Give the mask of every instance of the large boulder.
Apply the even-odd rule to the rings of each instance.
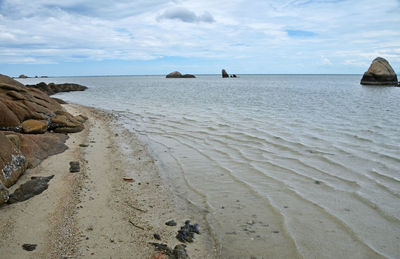
[[[374,59],[367,72],[365,72],[362,78],[360,83],[364,85],[398,85],[398,81],[397,76],[393,69],[387,60],[383,58],[379,57],[378,57]]]
[[[167,75],[166,74],[166,78],[195,78],[195,76],[191,74],[186,74],[182,75],[180,72],[176,71],[172,72]]]
[[[64,110],[58,102],[40,90],[35,88],[29,88],[9,77],[0,74],[0,130],[9,130],[17,132],[22,132],[22,123],[28,120],[45,121],[50,122],[56,115]],[[74,124],[73,129],[68,132],[77,132],[78,127]],[[83,128],[82,122],[79,128]],[[59,127],[65,128],[64,124]],[[58,127],[53,127],[52,130]]]
[[[229,74],[227,73],[225,69],[222,69],[221,74],[222,72],[222,78],[229,78]]]
[[[60,133],[74,133],[82,131],[84,127],[83,126],[83,122],[85,121],[82,121],[81,117],[75,117],[70,114],[67,112],[61,111],[57,111],[55,116],[51,118],[51,123],[50,121],[49,129],[51,129],[55,131],[53,132]]]
[[[43,82],[42,82],[35,85],[26,85],[26,87],[31,88],[35,88],[40,90],[44,92],[49,95],[52,95],[61,92],[79,91],[83,91],[87,89],[87,87],[82,85],[71,83],[58,84],[52,83],[47,84]]]
[[[46,121],[38,120],[27,120],[22,123],[23,132],[25,133],[36,134],[42,134],[46,132],[47,130],[47,125]]]
[[[27,166],[27,162],[25,157],[19,149],[5,136],[3,132],[0,132],[0,180],[5,187],[9,187],[14,184],[22,173],[26,170]]]

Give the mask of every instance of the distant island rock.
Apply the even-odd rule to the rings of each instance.
[[[365,85],[391,85],[398,86],[399,84],[396,73],[395,73],[393,69],[387,60],[381,57],[376,57],[373,61],[368,70],[364,74],[361,80],[360,84]]]
[[[87,87],[82,85],[70,83],[58,84],[51,83],[47,84],[43,82],[41,82],[35,85],[26,85],[26,87],[31,88],[35,88],[40,90],[48,95],[52,95],[61,92],[79,91],[83,91],[87,89]]]
[[[180,72],[176,71],[172,72],[167,75],[166,74],[166,78],[195,78],[195,76],[191,74],[186,74],[182,75]]]
[[[225,69],[222,69],[221,74],[222,72],[222,78],[229,78],[229,74],[227,73]]]
[[[29,78],[29,77],[23,74],[21,74],[21,76],[20,74],[18,78],[22,79]]]

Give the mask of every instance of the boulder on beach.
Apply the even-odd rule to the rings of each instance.
[[[195,78],[195,76],[191,74],[186,74],[182,75],[180,72],[176,71],[172,72],[167,75],[166,74],[166,78]]]
[[[0,132],[0,171],[1,169],[0,176],[0,180],[5,187],[9,187],[14,184],[22,173],[26,170],[27,166],[27,162],[25,157],[19,149],[7,138],[3,132]]]
[[[37,88],[29,88],[17,81],[4,75],[0,75],[0,130],[6,130],[10,131],[21,132],[27,129],[23,129],[22,124],[26,121],[30,120],[50,122],[61,113],[69,118],[73,116],[68,113],[63,111],[63,107],[55,100]],[[77,132],[83,129],[83,124],[76,120],[74,120],[74,125],[67,123],[52,124],[51,130],[57,131],[56,128],[64,128],[59,132]],[[38,133],[46,131],[44,129],[37,132],[36,128],[34,132],[28,131],[24,131],[27,133]],[[38,122],[34,122],[38,125]]]
[[[45,94],[52,95],[61,92],[80,91],[84,91],[88,88],[87,87],[82,85],[71,83],[67,83],[59,84],[51,83],[47,84],[43,82],[41,82],[35,85],[26,85],[26,87],[31,88],[35,88],[41,90],[41,91],[47,93]]]
[[[27,120],[22,123],[23,132],[25,133],[32,134],[42,134],[46,132],[47,130],[47,125],[46,121],[40,120]]]
[[[222,72],[222,78],[229,78],[229,74],[227,73],[225,69],[222,69],[221,74]]]
[[[363,85],[392,85],[396,86],[399,84],[396,73],[395,73],[393,69],[387,60],[383,58],[379,57],[378,57],[373,60],[373,61],[369,68],[364,74],[362,78],[360,83]]]

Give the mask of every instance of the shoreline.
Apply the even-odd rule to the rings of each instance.
[[[82,132],[71,134],[66,142],[68,149],[62,153],[43,160],[37,167],[27,170],[20,179],[10,190],[11,192],[32,176],[55,176],[49,183],[48,190],[26,201],[0,207],[3,219],[0,223],[0,250],[10,258],[84,258],[91,256],[105,258],[152,258],[156,251],[150,242],[167,244],[171,248],[180,243],[175,237],[179,229],[187,219],[194,223],[199,223],[184,212],[169,188],[162,181],[154,161],[144,145],[131,133],[112,125],[113,115],[96,109],[73,104],[68,104],[63,106],[73,115],[82,114],[89,118]],[[216,254],[211,239],[200,222],[201,235],[196,235],[193,243],[186,244],[188,253],[191,258],[215,258]],[[73,174],[69,172],[69,161],[80,161],[81,171]],[[29,252],[22,249],[24,243],[37,244],[36,250]],[[168,220],[176,220],[177,226],[171,227],[164,225]],[[154,238],[154,233],[162,236],[160,241]],[[133,182],[123,181],[124,177],[133,179]]]

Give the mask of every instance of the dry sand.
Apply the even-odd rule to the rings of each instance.
[[[191,219],[177,202],[172,193],[161,180],[156,165],[144,146],[130,133],[114,127],[112,115],[90,108],[70,104],[65,106],[68,111],[74,115],[83,114],[90,118],[85,124],[86,129],[80,133],[70,134],[67,143],[69,149],[63,153],[48,158],[35,168],[27,171],[11,191],[34,176],[56,175],[49,183],[49,188],[41,194],[26,201],[0,207],[0,258],[149,258],[153,258],[154,248],[149,242],[166,243],[172,248],[180,242],[175,238],[178,230],[185,220]],[[191,258],[216,258],[212,240],[205,229],[201,235],[196,235],[194,243],[188,244],[187,250]],[[80,173],[69,173],[69,161],[80,161],[81,169]],[[22,249],[24,243],[37,244],[36,250],[29,252]],[[173,218],[179,226],[167,227],[165,222]],[[121,140],[130,147],[129,151],[121,152]],[[161,242],[153,238],[155,232],[161,236]],[[124,177],[133,178],[133,182],[123,181]],[[80,144],[88,144],[86,148]]]

